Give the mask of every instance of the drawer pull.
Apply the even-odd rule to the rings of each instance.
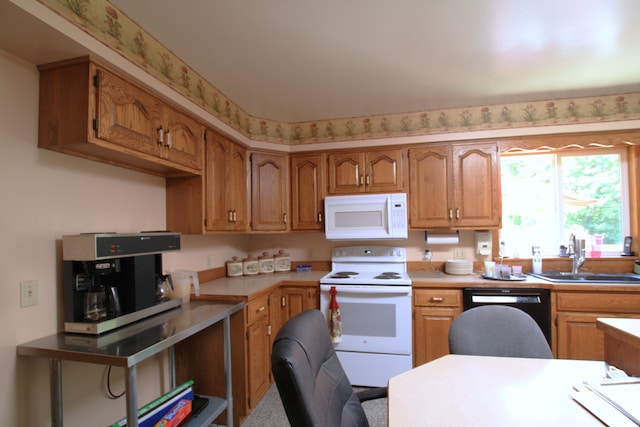
[[[441,297],[432,297],[431,300],[433,302],[444,302],[445,298]]]
[[[256,309],[256,313],[259,313],[265,310],[265,306],[261,306],[260,308]]]

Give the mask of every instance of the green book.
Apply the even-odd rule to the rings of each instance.
[[[193,385],[195,381],[189,380],[171,390],[165,394],[150,402],[137,410],[137,415],[139,419],[143,416],[157,407]],[[126,417],[111,425],[111,427],[124,427],[127,425],[127,421]]]

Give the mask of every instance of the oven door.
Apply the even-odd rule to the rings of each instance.
[[[335,349],[341,351],[390,354],[411,355],[412,346],[411,305],[411,286],[358,285],[332,285],[320,284],[321,293],[320,300],[321,311],[327,317],[329,308],[331,287],[335,286],[337,291],[336,299],[339,305],[342,324],[342,342],[335,344]]]

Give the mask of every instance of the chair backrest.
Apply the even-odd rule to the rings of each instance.
[[[320,310],[308,310],[293,317],[286,322],[276,336],[272,350],[272,370],[285,411],[292,426],[299,427],[334,427],[369,426],[366,415],[336,355],[329,334],[326,321]]]
[[[509,306],[488,305],[477,307],[465,311],[455,318],[449,332],[449,346],[451,354],[516,357],[549,358],[553,357],[548,343],[541,329],[530,315],[519,309]]]

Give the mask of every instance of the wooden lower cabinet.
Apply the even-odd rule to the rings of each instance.
[[[319,284],[289,283],[273,287],[248,298],[224,295],[206,295],[199,298],[220,301],[245,301],[245,308],[231,317],[232,376],[234,425],[240,426],[255,407],[273,382],[271,371],[271,349],[273,339],[283,323],[290,317],[303,310],[319,307]],[[197,390],[201,394],[225,396],[224,372],[223,335],[222,322],[207,329],[205,333],[200,333],[176,345],[176,374],[178,383],[193,378],[198,382]],[[226,424],[226,412],[215,421],[220,424]],[[195,357],[199,354],[205,354],[211,357]]]
[[[557,291],[555,295],[556,301],[557,341],[558,345],[557,358],[566,359],[593,360],[604,360],[604,333],[597,328],[597,318],[608,317],[640,318],[640,293],[618,292],[571,292]]]
[[[457,289],[414,289],[414,311],[413,332],[414,366],[418,366],[440,357],[449,353],[448,336],[450,327],[455,317],[462,312],[462,291]]]

